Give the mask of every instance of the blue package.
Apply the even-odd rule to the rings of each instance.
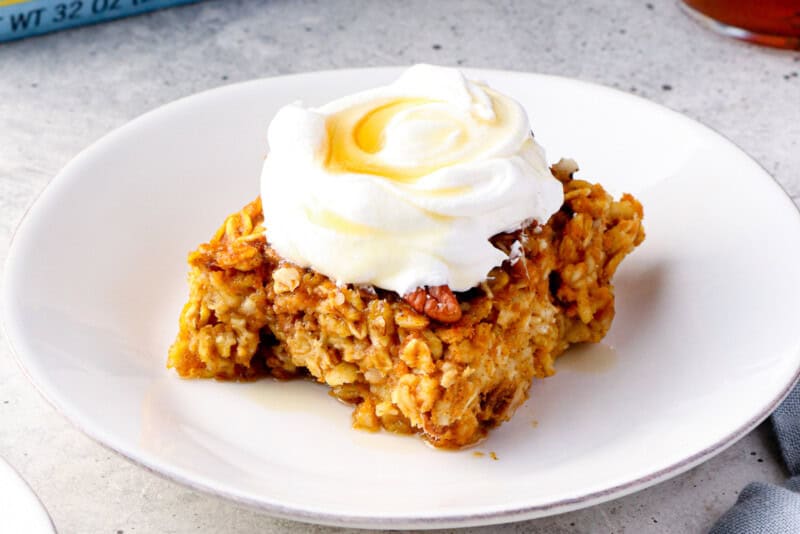
[[[0,41],[8,41],[76,26],[95,23],[146,12],[167,7],[195,2],[199,0],[0,0]]]

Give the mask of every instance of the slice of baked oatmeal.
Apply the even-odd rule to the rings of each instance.
[[[495,236],[491,242],[513,258],[491,271],[483,284],[467,292],[454,294],[445,286],[424,289],[405,296],[369,287],[338,286],[326,276],[285,262],[267,243],[259,198],[228,218],[211,240],[190,254],[190,297],[180,317],[180,332],[169,352],[168,366],[187,378],[250,379],[267,375],[283,378],[308,375],[330,386],[335,396],[354,405],[353,423],[357,428],[419,434],[436,447],[461,447],[483,438],[489,429],[508,419],[527,397],[532,378],[552,375],[554,359],[573,343],[601,341],[614,316],[613,274],[624,257],[644,240],[641,203],[628,194],[615,201],[601,186],[573,178],[574,162],[561,160],[551,171],[563,184],[565,204],[544,226],[530,225],[517,232]]]

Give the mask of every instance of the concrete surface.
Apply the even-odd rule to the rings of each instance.
[[[675,2],[615,0],[526,2],[433,1],[371,2],[217,0],[0,46],[0,260],[5,260],[13,229],[38,192],[74,154],[115,127],[165,102],[219,85],[276,74],[343,67],[397,65],[424,62],[552,73],[604,84],[647,97],[710,125],[746,150],[782,183],[797,203],[800,198],[800,52],[763,49],[717,37],[684,16]],[[6,342],[0,342],[0,454],[18,469],[40,495],[61,533],[230,532],[336,532],[340,530],[278,520],[168,482],[131,464],[83,436],[39,397],[12,360]],[[720,455],[683,475],[637,494],[573,513],[528,522],[471,530],[475,532],[703,532],[735,499],[738,492],[749,480],[780,482],[786,477],[766,424]]]

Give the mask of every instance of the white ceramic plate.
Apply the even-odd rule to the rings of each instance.
[[[38,498],[27,484],[14,469],[0,457],[0,520],[0,533],[52,534],[55,532],[50,517]]]
[[[185,253],[210,237],[223,218],[256,196],[268,122],[278,107],[299,98],[312,105],[393,79],[399,69],[369,69],[314,73],[254,81],[202,93],[160,108],[113,132],[80,154],[52,181],[20,225],[9,254],[2,304],[8,336],[23,367],[46,398],[87,434],[138,463],[179,482],[286,517],[328,524],[425,528],[496,523],[563,512],[624,495],[680,473],[724,449],[764,419],[794,383],[800,364],[800,277],[800,218],[793,204],[761,167],[729,142],[702,125],[642,99],[591,84],[549,76],[493,71],[468,71],[520,100],[529,111],[534,131],[552,159],[567,155],[580,161],[583,177],[599,181],[614,192],[632,191],[644,203],[647,240],[623,265],[616,277],[618,315],[603,345],[575,350],[561,359],[557,376],[533,384],[530,401],[476,449],[456,452],[434,451],[415,438],[351,430],[350,409],[329,398],[324,387],[306,382],[243,384],[181,380],[164,368],[165,355],[176,331],[179,311],[187,295]]]

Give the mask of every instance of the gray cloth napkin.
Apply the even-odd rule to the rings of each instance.
[[[744,488],[734,506],[720,518],[711,530],[709,534],[800,534],[800,384],[798,384],[772,415],[772,422],[786,466],[792,476],[784,487],[763,483],[751,483]]]

